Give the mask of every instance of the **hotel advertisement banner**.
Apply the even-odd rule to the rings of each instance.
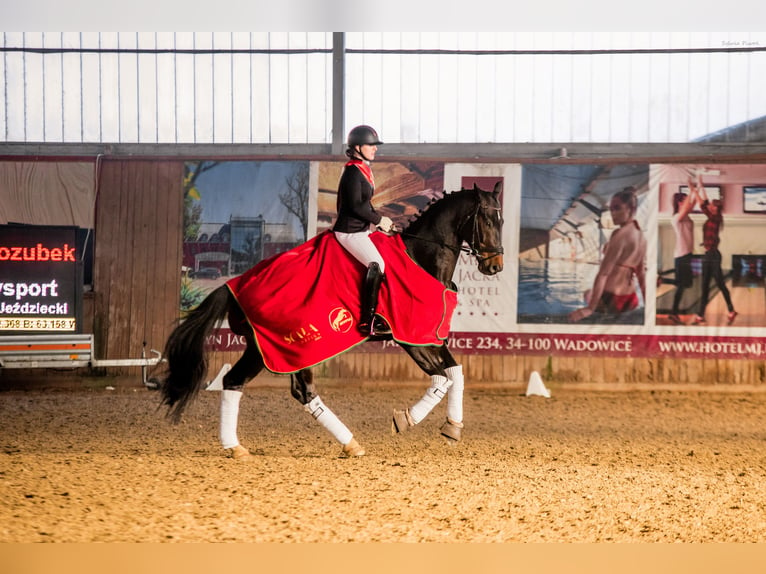
[[[766,358],[766,164],[465,164],[375,161],[375,207],[402,227],[445,193],[476,185],[489,190],[498,182],[502,184],[504,270],[495,276],[481,275],[472,256],[464,253],[453,278],[458,287],[458,300],[448,344],[456,353],[626,357]],[[279,179],[273,177],[268,192],[254,184],[230,205],[217,195],[225,182],[208,178],[207,189],[198,190],[220,211],[225,206],[228,214],[273,214],[263,217],[261,252],[272,253],[302,239],[292,230],[279,246],[271,237],[279,228],[303,231],[309,237],[330,228],[334,219],[336,188],[344,162],[252,162],[260,165],[253,173],[274,171],[266,163],[280,164]],[[213,257],[210,252],[227,250],[220,244],[204,253],[197,241],[195,258],[188,268],[209,288],[227,279],[209,267],[227,272],[226,255]],[[676,199],[688,197],[691,208],[685,225],[692,235],[681,276],[676,265],[680,247],[674,218],[678,218]],[[709,206],[716,203],[720,209],[714,252],[702,245],[710,217],[697,190],[701,189]],[[224,328],[210,338],[212,346],[223,351],[241,348],[242,341]],[[363,345],[350,352],[399,352],[395,344],[378,342]],[[205,225],[203,210],[199,229],[232,230],[224,225]],[[295,209],[296,197],[305,203],[303,211]],[[309,193],[298,194],[303,181]]]

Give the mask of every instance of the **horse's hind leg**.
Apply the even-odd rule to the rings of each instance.
[[[366,453],[353,436],[351,432],[346,426],[323,402],[317,393],[313,380],[313,374],[308,368],[291,374],[291,395],[301,403],[306,411],[314,417],[342,446],[342,455],[347,457],[356,456],[362,456]]]
[[[223,377],[223,389],[221,393],[219,435],[223,448],[228,450],[234,459],[243,459],[251,456],[249,450],[241,445],[238,438],[237,430],[239,406],[245,384],[259,373],[265,366],[261,355],[257,348],[248,341],[248,345],[244,353],[231,369]]]

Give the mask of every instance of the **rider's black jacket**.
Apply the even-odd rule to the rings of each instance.
[[[341,176],[338,189],[337,200],[337,219],[332,229],[344,233],[354,233],[368,230],[370,224],[377,225],[380,221],[382,216],[376,212],[371,203],[374,190],[374,185],[371,172],[368,165],[358,160],[352,160],[347,163]]]

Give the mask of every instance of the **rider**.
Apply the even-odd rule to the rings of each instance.
[[[339,182],[337,197],[337,219],[332,229],[338,241],[350,254],[367,267],[362,291],[361,314],[358,329],[365,336],[377,335],[390,333],[390,329],[383,320],[375,315],[380,287],[385,277],[385,263],[380,253],[370,238],[370,223],[385,232],[389,232],[394,229],[393,221],[388,217],[377,214],[371,203],[375,185],[370,163],[374,160],[378,145],[382,144],[376,131],[368,125],[360,125],[353,128],[348,134],[346,155],[350,158],[345,166]]]

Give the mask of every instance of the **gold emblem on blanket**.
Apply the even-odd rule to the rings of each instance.
[[[353,317],[349,310],[343,307],[335,307],[329,314],[328,319],[331,327],[335,332],[342,333],[348,332],[352,327],[354,323]]]

